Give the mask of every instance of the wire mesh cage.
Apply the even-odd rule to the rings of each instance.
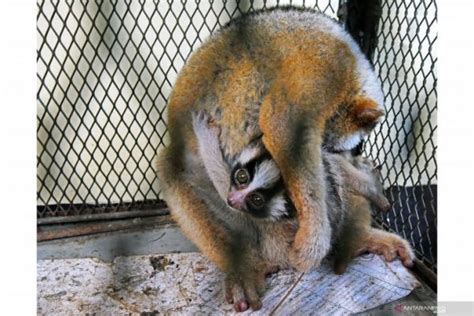
[[[387,112],[385,119],[365,144],[365,153],[372,158],[377,159],[382,165],[383,180],[386,194],[392,204],[392,208],[388,215],[378,214],[376,219],[383,227],[397,232],[409,240],[426,265],[436,272],[437,238],[437,191],[436,136],[437,124],[436,63],[437,59],[435,54],[437,35],[436,26],[437,10],[435,1],[383,1],[381,18],[377,36],[378,43],[374,52],[373,63],[381,81],[384,92]]]
[[[177,74],[189,56],[210,34],[224,25],[231,19],[249,11],[283,5],[303,6],[321,11],[334,18],[345,18],[348,26],[348,1],[115,1],[39,1],[37,19],[37,75],[38,81],[37,104],[37,191],[37,217],[42,218],[163,208],[153,163],[157,150],[167,142],[165,114],[167,101]],[[384,186],[393,207],[389,214],[376,214],[375,220],[384,227],[400,233],[412,243],[418,255],[432,270],[436,271],[436,104],[436,1],[391,1],[383,0],[376,17],[374,40],[367,44],[359,39],[364,51],[371,59],[382,83],[386,100],[387,114],[385,119],[364,145],[365,154],[382,163]],[[356,37],[362,34],[351,32]]]

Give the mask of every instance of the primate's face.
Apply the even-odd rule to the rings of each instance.
[[[227,200],[228,205],[237,210],[248,213],[259,218],[277,218],[288,214],[286,207],[286,200],[284,194],[284,189],[279,170],[274,162],[268,154],[256,151],[251,148],[244,150],[239,156],[235,165],[231,173],[231,185]]]
[[[255,177],[255,173],[250,171],[245,167],[240,167],[235,169],[232,176],[231,183],[232,183],[228,198],[228,204],[232,207],[236,209],[250,213],[255,216],[260,217],[265,217],[266,210],[265,210],[267,203],[272,197],[262,188],[257,187],[252,181]]]

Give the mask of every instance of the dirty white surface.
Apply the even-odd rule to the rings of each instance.
[[[62,314],[94,313],[102,315],[137,314],[144,312],[156,312],[167,314],[233,314],[232,306],[224,301],[222,275],[205,257],[198,253],[118,257],[111,264],[95,259],[71,259],[39,260],[37,265],[38,275],[38,315]],[[306,273],[299,273],[292,271],[281,271],[267,279],[267,291],[263,299],[263,308],[254,314],[266,315],[273,312],[277,315],[316,313],[330,315],[343,315],[363,311],[390,302],[408,295],[420,283],[397,261],[386,263],[376,255],[365,255],[354,260],[345,274],[339,276],[334,274],[328,262]]]

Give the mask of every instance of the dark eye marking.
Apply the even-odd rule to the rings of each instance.
[[[256,209],[260,209],[264,206],[266,201],[264,195],[258,192],[253,192],[248,195],[246,199],[247,199],[247,201],[252,207]]]
[[[241,168],[239,169],[237,169],[234,174],[234,178],[235,182],[241,185],[248,184],[250,180],[250,176],[248,171],[246,170],[248,169]]]
[[[244,165],[240,164],[240,163],[235,166],[232,173],[232,181],[236,184],[241,185],[250,183],[254,177],[257,166],[261,164],[263,161],[271,159],[271,156],[266,152],[265,152],[260,155],[256,157]],[[246,173],[247,171],[247,176],[248,180],[244,183],[238,181],[237,174],[242,168]]]

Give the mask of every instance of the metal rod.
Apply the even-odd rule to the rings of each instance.
[[[139,217],[144,217],[161,215],[165,215],[169,214],[169,210],[165,208],[161,209],[147,210],[126,211],[109,213],[89,214],[68,216],[49,217],[37,219],[37,225],[61,224],[68,223],[84,222],[102,220],[109,220],[130,218]]]
[[[44,230],[40,227],[38,228],[37,237],[37,242],[47,241],[56,239],[102,233],[135,228],[142,228],[148,226],[171,224],[174,223],[169,215],[159,216],[149,219],[137,218],[117,221],[109,222],[87,223],[77,224],[71,227],[61,227],[49,230]]]

